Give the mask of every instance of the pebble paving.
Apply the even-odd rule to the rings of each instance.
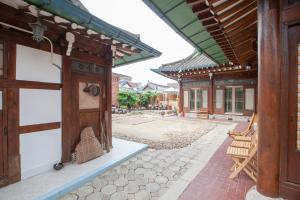
[[[123,200],[127,199],[132,200],[155,200],[162,196],[174,182],[180,178],[187,170],[193,166],[193,162],[197,155],[212,141],[207,141],[200,138],[189,146],[179,149],[173,149],[161,150],[149,149],[141,153],[116,167],[109,170],[92,181],[64,196],[60,200]],[[231,125],[218,125],[224,132]]]

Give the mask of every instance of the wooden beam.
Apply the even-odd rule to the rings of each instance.
[[[231,1],[226,1],[223,3],[217,6],[212,9],[215,13],[217,13],[225,9],[230,6],[234,3],[238,2],[240,0],[229,0]]]
[[[62,86],[61,84],[53,83],[49,83],[33,81],[14,80],[3,79],[0,79],[0,88],[18,88],[35,89],[40,89],[55,90],[59,90],[63,87]]]
[[[256,0],[246,0],[242,2],[238,4],[237,4],[231,8],[222,13],[217,16],[217,18],[221,21],[237,12],[253,3],[254,1],[256,5]]]
[[[20,132],[18,133],[22,134],[36,132],[48,130],[59,129],[61,127],[61,123],[59,122],[55,122],[51,123],[47,123],[31,125],[20,126],[19,128]]]
[[[238,18],[241,16],[245,15],[246,13],[250,13],[249,12],[257,7],[255,0],[254,2],[253,2],[249,5],[246,7],[235,13],[231,16],[221,23],[223,27],[225,27],[229,25],[233,22]]]
[[[236,29],[243,29],[241,28],[246,27],[253,23],[257,21],[257,10],[253,10],[253,11],[244,17],[239,19],[239,20],[236,21],[229,25],[230,26],[224,27],[224,28],[227,33],[232,31]]]

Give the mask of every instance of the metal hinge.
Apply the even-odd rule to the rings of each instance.
[[[4,127],[4,135],[7,136],[8,135],[8,131],[7,127]]]

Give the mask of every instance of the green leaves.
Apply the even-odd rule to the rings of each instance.
[[[123,106],[128,108],[129,109],[130,109],[136,105],[138,101],[138,96],[135,92],[128,90],[120,90],[118,94],[118,98],[119,104],[122,108]]]

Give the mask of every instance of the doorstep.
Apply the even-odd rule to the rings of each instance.
[[[96,177],[108,170],[125,161],[148,148],[148,145],[128,141],[115,138],[112,141],[114,147],[111,151],[96,159],[79,165],[75,163],[73,164],[69,163],[65,164],[65,167],[59,171],[52,170],[18,182],[0,189],[0,200],[39,200],[54,200],[81,186]]]

